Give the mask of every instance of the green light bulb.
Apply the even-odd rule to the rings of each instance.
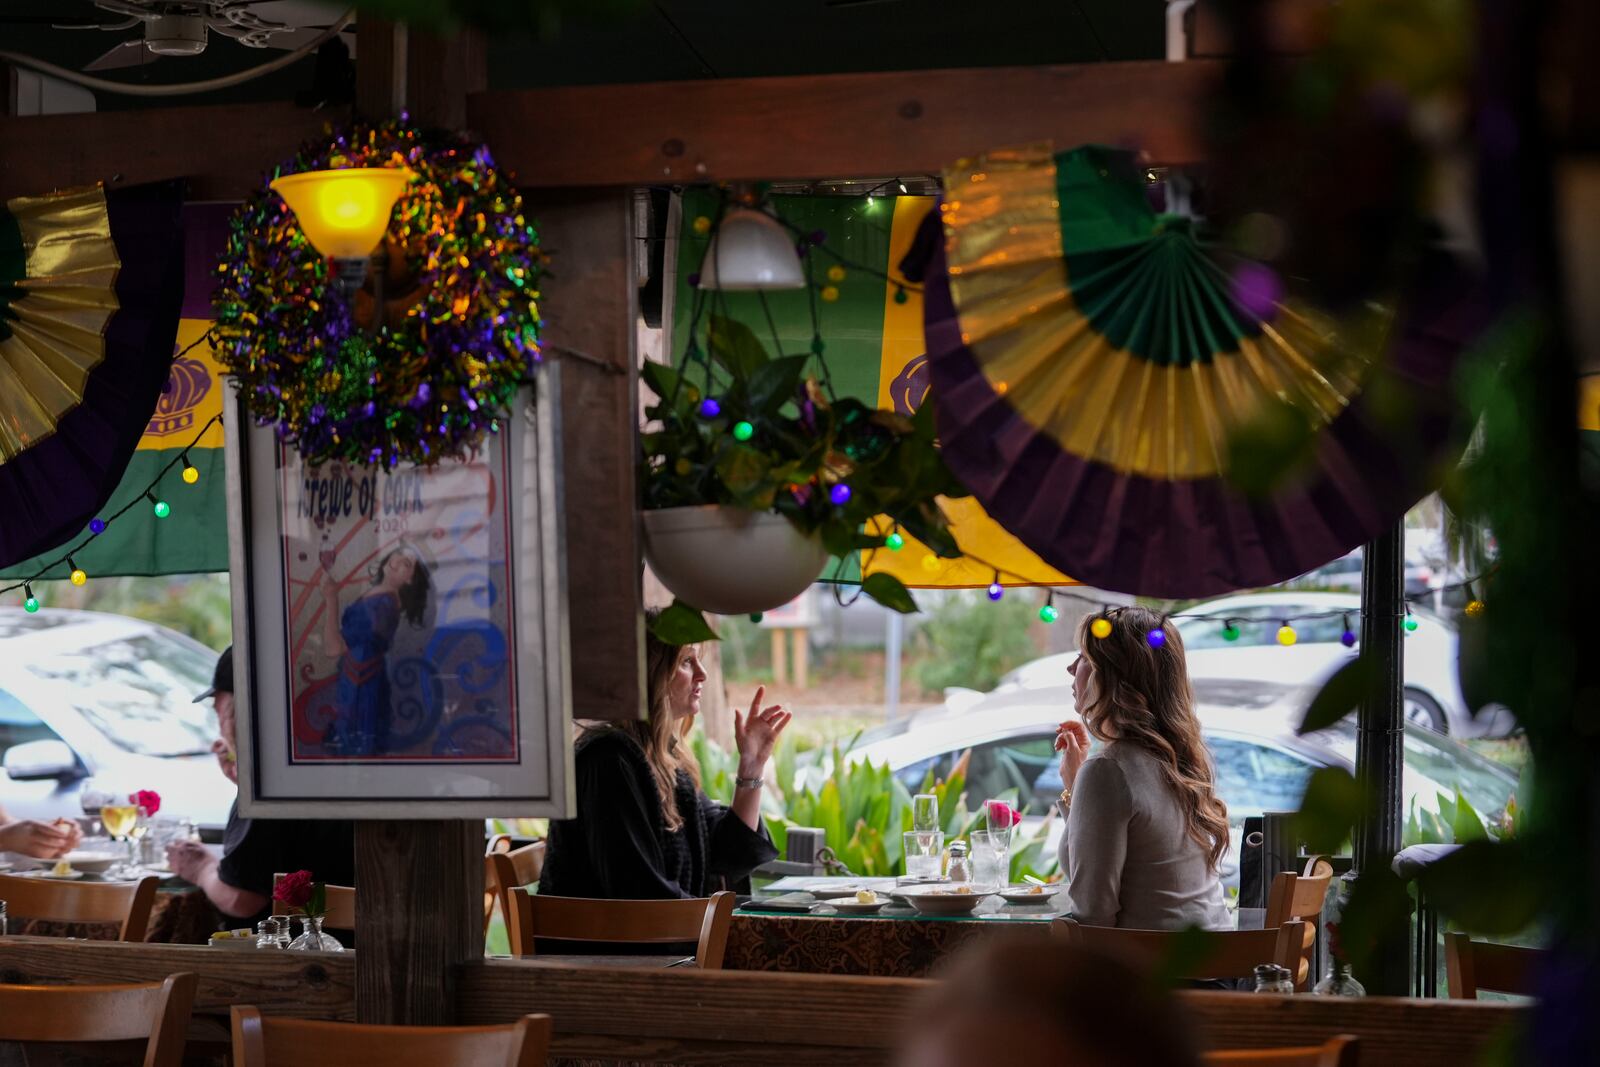
[[[1417,630],[1419,624],[1416,618],[1408,615],[1403,622],[1404,628],[1407,632],[1413,632]]]
[[[1230,642],[1237,641],[1241,635],[1239,628],[1232,623],[1228,623],[1222,628],[1221,635],[1224,640]]]
[[[892,532],[885,538],[885,546],[892,552],[898,552],[904,547],[904,538],[896,532]]]
[[[1051,604],[1048,603],[1040,609],[1039,614],[1040,619],[1047,624],[1056,622],[1059,617],[1059,611]]]
[[[749,421],[741,420],[733,426],[732,433],[735,439],[741,442],[747,441],[753,436],[754,430],[753,426]]]
[[[157,518],[164,519],[170,515],[170,507],[166,501],[162,500],[157,500],[153,506],[154,513]]]
[[[27,612],[34,613],[38,611],[40,607],[40,602],[35,596],[29,595],[24,602],[24,607]]]

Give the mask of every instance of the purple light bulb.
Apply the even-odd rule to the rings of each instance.
[[[992,601],[997,601],[1001,600],[1004,594],[1004,589],[997,581],[989,586],[987,592],[988,598]]]
[[[709,419],[717,417],[721,412],[721,407],[719,402],[715,398],[708,397],[701,401],[699,408],[699,412],[702,417]]]
[[[1166,642],[1166,636],[1163,629],[1159,628],[1153,628],[1147,632],[1146,639],[1148,644],[1153,648],[1162,648]]]
[[[846,483],[838,483],[833,486],[830,491],[830,498],[833,504],[842,506],[850,500],[851,496],[851,489]]]

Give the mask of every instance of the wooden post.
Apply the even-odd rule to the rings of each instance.
[[[796,687],[802,690],[808,686],[808,657],[809,651],[808,642],[809,632],[808,628],[800,627],[792,631],[794,645],[793,652],[793,675]]]
[[[787,681],[788,673],[786,659],[786,630],[774,628],[770,632],[770,636],[773,680],[775,684],[783,684]]]
[[[356,1012],[358,1022],[373,1024],[443,1025],[455,1022],[460,965],[483,958],[482,914],[484,833],[482,821],[449,820],[413,821],[364,821],[357,824],[356,847],[357,927]]]

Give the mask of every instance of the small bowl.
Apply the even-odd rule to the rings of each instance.
[[[906,893],[902,896],[920,912],[931,915],[953,915],[970,914],[985,899],[993,894],[987,891],[975,891],[970,893],[940,892]]]

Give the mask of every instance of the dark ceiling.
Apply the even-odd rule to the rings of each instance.
[[[1162,53],[1163,5],[1153,0],[1013,0],[985,6],[941,0],[660,0],[636,3],[624,15],[569,17],[542,35],[495,34],[490,40],[490,86],[498,88],[878,70],[1046,64],[1159,58]],[[43,19],[116,17],[96,10],[88,0],[0,0],[0,48],[32,55],[77,70],[138,29],[118,33],[51,29]],[[105,72],[109,80],[155,84],[208,79],[256,65],[282,53],[243,47],[214,33],[203,55],[161,59],[138,68]],[[219,103],[297,98],[307,104],[320,94],[310,56],[277,73],[240,86],[195,97],[142,98],[96,93],[101,110],[186,103]],[[327,13],[335,18],[344,5],[332,4]]]

